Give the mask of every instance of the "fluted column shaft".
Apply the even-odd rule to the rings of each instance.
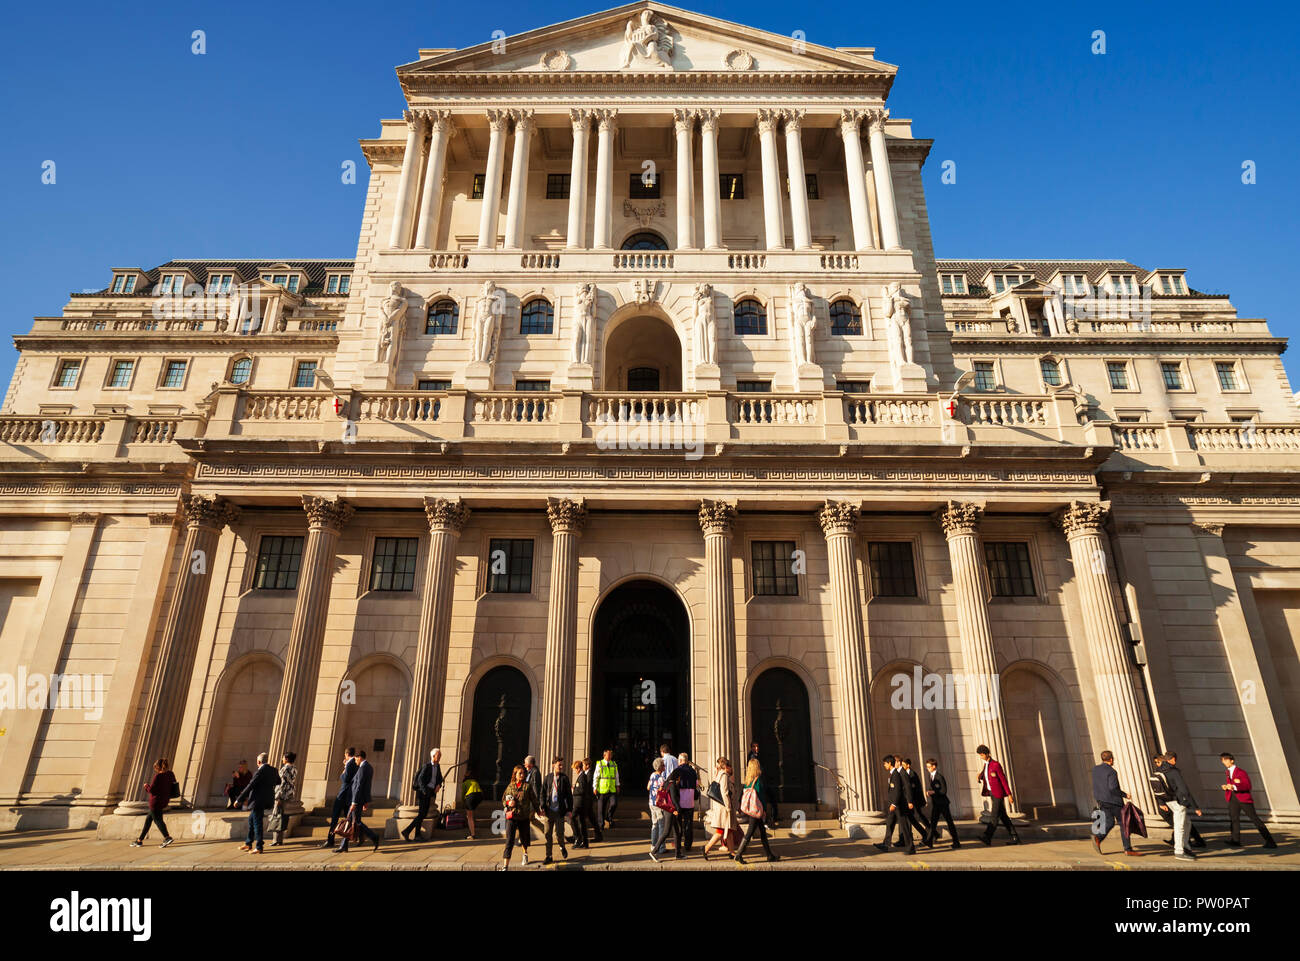
[[[410,817],[416,813],[416,798],[411,786],[412,778],[432,749],[439,746],[448,664],[448,650],[453,600],[453,587],[458,540],[470,512],[459,499],[425,498],[424,504],[430,530],[430,538],[425,567],[424,590],[418,634],[408,733],[405,744],[400,817]]]
[[[479,228],[478,245],[479,249],[494,249],[496,242],[497,222],[499,216],[504,164],[504,147],[509,118],[508,112],[503,110],[489,110],[487,114],[489,123],[489,142]]]
[[[408,132],[395,202],[389,247],[394,248],[405,248],[409,242],[414,188],[417,181],[426,122],[422,114],[409,115]]]
[[[693,155],[692,148],[694,117],[691,111],[679,108],[674,111],[674,122],[676,138],[676,195],[677,249],[694,249],[693,172]]]
[[[1148,779],[1150,753],[1144,733],[1133,683],[1128,646],[1123,634],[1108,576],[1108,557],[1103,546],[1102,527],[1109,512],[1103,505],[1074,502],[1059,517],[1068,541],[1100,711],[1105,743],[1101,747],[1113,752],[1121,786],[1142,810],[1157,811]]]
[[[430,249],[436,238],[443,182],[445,175],[448,143],[454,134],[450,111],[440,109],[431,116],[431,136],[416,234],[415,248]]]
[[[871,249],[872,243],[868,198],[866,189],[865,168],[860,137],[861,112],[846,109],[842,111],[840,129],[844,147],[848,188],[855,250]]]
[[[707,700],[710,722],[710,736],[706,757],[709,765],[720,756],[728,757],[737,773],[743,770],[744,760],[739,753],[740,744],[734,602],[731,574],[731,543],[736,511],[735,506],[723,502],[705,501],[700,507],[699,518],[705,541],[705,564],[709,646]]]
[[[331,500],[304,494],[302,501],[308,516],[308,530],[304,545],[284,673],[269,744],[269,762],[277,765],[285,750],[296,752],[298,769],[305,771],[320,670],[321,656],[338,540],[342,530],[353,514],[351,506],[338,498]]]
[[[596,110],[595,117],[598,127],[597,162],[595,191],[593,245],[597,249],[607,249],[611,246],[612,223],[612,190],[613,140],[616,114],[615,110]]]
[[[573,144],[570,180],[570,191],[566,239],[566,246],[571,249],[586,247],[586,195],[588,172],[588,131],[591,118],[590,110],[570,110],[573,133]]]
[[[870,112],[868,116],[869,130],[869,141],[876,191],[883,246],[888,250],[901,248],[898,214],[894,194],[890,165],[884,132],[884,127],[889,115],[888,110],[881,109]]]
[[[577,610],[578,544],[587,515],[580,500],[548,499],[548,516],[553,533],[542,714],[539,740],[540,744],[539,764],[549,770],[552,757],[563,757],[567,768],[572,756],[575,709],[575,678]]]
[[[704,223],[704,245],[706,249],[718,249],[722,247],[721,232],[720,176],[718,159],[717,130],[719,112],[715,110],[702,110],[698,112],[700,120],[702,151],[702,184]]]
[[[131,813],[145,810],[146,803],[141,797],[141,785],[151,780],[155,761],[163,757],[174,765],[176,749],[196,654],[203,615],[210,584],[209,574],[222,529],[237,518],[238,510],[219,498],[211,499],[195,495],[185,501],[186,532],[178,579],[167,610],[156,664],[153,672],[139,739],[131,764],[122,802],[116,813]]]
[[[968,719],[978,742],[990,748],[993,758],[1002,762],[1013,791],[1010,813],[1015,814],[1018,809],[1014,801],[1015,767],[1011,762],[1006,722],[1001,703],[1000,682],[984,584],[981,574],[983,567],[978,529],[984,511],[975,504],[950,502],[938,516],[947,540],[957,605],[958,625]]]
[[[839,706],[837,713],[837,737],[840,773],[852,789],[846,800],[845,822],[851,826],[878,821],[876,806],[875,768],[871,758],[873,743],[870,710],[870,659],[862,617],[862,605],[858,588],[856,530],[859,508],[850,504],[828,502],[818,515],[827,542],[832,600],[834,653],[838,680]]]
[[[809,249],[811,245],[810,219],[802,148],[801,127],[802,111],[785,111],[784,122],[793,240],[795,249]]]
[[[510,189],[504,247],[508,249],[520,249],[522,244],[527,201],[527,186],[531,137],[534,126],[532,111],[518,110],[511,112],[515,122]]]
[[[780,117],[778,111],[761,108],[758,112],[758,123],[761,157],[765,234],[766,248],[772,250],[784,248],[784,229],[781,202],[779,167],[775,137]]]

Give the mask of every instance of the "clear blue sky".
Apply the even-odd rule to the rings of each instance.
[[[913,118],[915,135],[936,140],[926,171],[927,197],[938,257],[1125,258],[1146,267],[1185,266],[1192,287],[1229,294],[1242,317],[1268,317],[1275,334],[1291,336],[1300,181],[1294,170],[1300,151],[1295,49],[1300,13],[1262,4],[1093,2],[1070,10],[1051,4],[698,2],[689,8],[830,46],[875,46],[878,58],[901,67],[889,102],[894,116]],[[175,257],[352,257],[364,195],[366,166],[356,140],[378,135],[380,118],[399,116],[403,101],[393,70],[423,47],[461,47],[615,6],[602,0],[537,3],[304,2],[129,4],[66,2],[9,4],[0,45],[0,131],[0,277],[4,287],[0,379],[7,383],[16,356],[7,336],[28,331],[33,316],[58,315],[70,291],[103,287],[113,266],[153,266]],[[340,183],[340,164],[356,160],[359,183]],[[941,163],[957,162],[957,184],[940,183]],[[206,55],[190,53],[195,29],[206,30]],[[1257,184],[1240,182],[1245,159],[1257,164]],[[1092,54],[1093,31],[1106,31],[1106,55]],[[40,182],[45,160],[57,163],[55,185]]]

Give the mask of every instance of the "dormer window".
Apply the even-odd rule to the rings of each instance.
[[[161,276],[158,291],[159,295],[170,296],[181,296],[184,294],[185,282],[185,274],[165,274]]]
[[[965,277],[963,274],[944,274],[942,277],[942,287],[944,295],[963,295],[967,292],[966,288]]]
[[[1002,293],[1030,280],[1032,275],[1026,274],[1012,273],[994,274],[995,293]]]
[[[1113,291],[1116,295],[1131,295],[1135,293],[1134,278],[1130,275],[1114,275],[1110,278]]]
[[[1075,296],[1086,296],[1089,292],[1089,285],[1085,274],[1065,274],[1061,277],[1065,294]]]
[[[1180,274],[1160,274],[1161,293],[1169,295],[1178,295],[1186,293],[1186,289]]]
[[[208,294],[219,293],[229,293],[233,282],[233,274],[210,274],[208,278],[206,290]]]
[[[276,274],[264,274],[262,279],[267,282],[285,288],[291,293],[297,293],[299,287],[300,277],[297,273],[291,274],[278,273]]]
[[[327,278],[326,289],[326,294],[347,294],[350,289],[350,274],[329,274]]]
[[[110,292],[117,294],[130,294],[134,292],[136,284],[136,275],[132,274],[117,274],[114,278]]]

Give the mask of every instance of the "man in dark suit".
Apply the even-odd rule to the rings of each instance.
[[[542,797],[542,776],[535,757],[530,755],[525,758],[524,763],[527,783],[532,787],[539,801]],[[533,824],[537,827],[544,837],[546,829],[545,820],[539,811],[535,816]]]
[[[373,850],[377,851],[379,847],[379,836],[364,824],[363,815],[371,800],[371,792],[374,770],[373,766],[366,760],[366,752],[359,749],[356,753],[358,764],[352,783],[352,791],[347,815],[354,823],[354,839],[359,841],[368,836],[373,842]],[[345,837],[339,847],[335,849],[335,853],[345,853],[349,848],[349,840]]]
[[[352,783],[357,767],[355,756],[356,752],[354,748],[350,747],[345,749],[343,771],[340,777],[340,789],[333,802],[330,825],[328,829],[327,838],[318,846],[322,848],[329,848],[334,846],[335,829],[340,819],[344,817],[350,804],[352,789]]]
[[[913,770],[911,758],[903,758],[901,762],[903,767],[903,774],[908,780],[914,807],[908,811],[910,823],[916,828],[918,835],[927,846],[933,847],[932,841],[928,840],[930,828],[930,823],[922,812],[924,808],[926,795],[919,773]]]
[[[1102,815],[1101,825],[1094,823],[1092,830],[1092,843],[1097,853],[1102,854],[1101,845],[1112,829],[1119,824],[1125,855],[1142,856],[1132,848],[1129,831],[1121,816],[1124,800],[1130,796],[1121,789],[1117,773],[1114,769],[1114,757],[1112,752],[1106,750],[1100,753],[1100,763],[1093,768],[1091,777],[1093,794]]]
[[[1166,757],[1162,754],[1155,754],[1152,759],[1153,771],[1149,778],[1153,794],[1156,800],[1159,815],[1172,828],[1174,824],[1173,815],[1167,802],[1173,797],[1163,770]],[[1206,843],[1194,825],[1190,825],[1190,847],[1204,848]],[[1172,847],[1175,843],[1172,837],[1164,842]],[[1176,758],[1176,752],[1169,753]]]
[[[1240,819],[1244,812],[1255,826],[1263,840],[1263,848],[1277,848],[1276,843],[1256,811],[1254,806],[1251,781],[1247,772],[1235,764],[1235,759],[1232,754],[1225,752],[1219,756],[1226,770],[1226,779],[1222,786],[1228,806],[1231,831],[1231,839],[1224,843],[1231,847],[1240,847]]]
[[[564,769],[563,758],[555,757],[552,764],[552,771],[544,779],[539,797],[546,822],[545,836],[546,850],[544,865],[552,863],[552,852],[553,836],[558,835],[558,842],[562,858],[567,859],[568,855],[565,839],[565,820],[568,813],[573,810],[574,802],[570,780]]]
[[[245,843],[240,847],[240,851],[251,851],[255,842],[255,853],[263,854],[263,821],[266,811],[273,806],[275,799],[275,789],[280,783],[280,777],[275,767],[267,763],[268,755],[264,752],[257,756],[257,768],[249,782],[237,797],[235,803],[238,808],[247,802],[250,810],[248,831]]]
[[[415,787],[419,806],[416,818],[400,833],[404,841],[412,841],[412,834],[419,840],[421,826],[429,811],[430,806],[436,798],[436,793],[444,780],[440,765],[441,749],[433,749],[430,753],[430,760],[422,766],[415,779]]]
[[[1012,801],[1010,784],[1000,763],[991,757],[990,749],[984,745],[979,745],[976,751],[982,762],[982,768],[978,780],[981,785],[981,795],[991,797],[991,818],[980,841],[986,846],[991,846],[993,836],[999,823],[1005,826],[1010,836],[1009,844],[1019,844],[1020,840],[1011,822],[1006,810],[1006,805]]]
[[[930,831],[926,845],[932,847],[938,835],[940,816],[945,817],[954,850],[959,849],[960,845],[946,790],[946,780],[942,774],[938,772],[936,759],[930,758],[926,762],[928,787],[926,793],[930,801]]]
[[[888,811],[886,821],[884,843],[874,845],[883,851],[888,851],[895,824],[899,827],[901,836],[906,838],[906,854],[911,855],[916,854],[911,829],[911,823],[908,813],[913,805],[910,782],[902,768],[901,764],[897,764],[893,755],[886,755],[883,759],[883,764],[887,774],[887,797]]]

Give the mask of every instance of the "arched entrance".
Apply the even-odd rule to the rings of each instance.
[[[525,675],[516,668],[504,665],[493,668],[483,675],[476,686],[474,695],[469,758],[473,775],[479,780],[487,797],[492,800],[500,800],[515,765],[522,764],[528,751],[532,704],[531,688]]]
[[[816,786],[812,750],[812,727],[808,693],[804,684],[794,672],[783,668],[772,668],[765,671],[755,680],[751,692],[751,715],[754,727],[753,738],[759,745],[759,755],[764,764],[763,777],[780,802],[816,802]]]
[[[678,391],[682,390],[682,347],[676,332],[669,322],[651,313],[627,318],[610,326],[605,334],[602,373],[604,389],[614,391],[641,390]]]
[[[1074,800],[1074,786],[1071,774],[1072,754],[1062,715],[1062,707],[1050,682],[1033,668],[1014,666],[1001,675],[1001,701],[1008,732],[1011,767],[1017,805],[1026,815],[1038,819],[1072,819],[1080,815]]]
[[[207,766],[209,804],[221,803],[224,789],[239,761],[246,760],[250,770],[255,769],[257,754],[269,750],[269,743],[281,688],[282,670],[279,664],[270,658],[254,657],[244,662],[223,684],[219,700],[220,708],[216,713],[215,736],[211,738]]]
[[[377,660],[363,666],[349,678],[355,682],[355,697],[346,698],[341,705],[337,729],[340,735],[330,758],[339,757],[345,747],[351,746],[367,752],[367,760],[373,767],[372,795],[376,803],[382,803],[384,799],[399,801],[403,784],[404,741],[408,724],[409,700],[409,682],[404,672],[388,660]]]
[[[925,707],[922,694],[925,674],[917,665],[899,662],[884,668],[873,680],[871,690],[871,715],[876,746],[868,761],[880,772],[880,760],[886,753],[912,759],[912,769],[923,776],[925,759],[932,756],[938,760],[942,770],[946,760],[941,746],[936,715],[939,711]],[[887,786],[885,777],[876,777],[877,802],[882,810],[887,808],[886,794]],[[953,798],[954,812],[959,799]]]
[[[595,615],[593,638],[591,756],[595,761],[606,748],[612,748],[619,767],[622,795],[642,795],[660,744],[668,743],[674,752],[690,750],[689,709],[689,628],[686,610],[674,591],[656,582],[638,579],[615,588],[601,603]]]

